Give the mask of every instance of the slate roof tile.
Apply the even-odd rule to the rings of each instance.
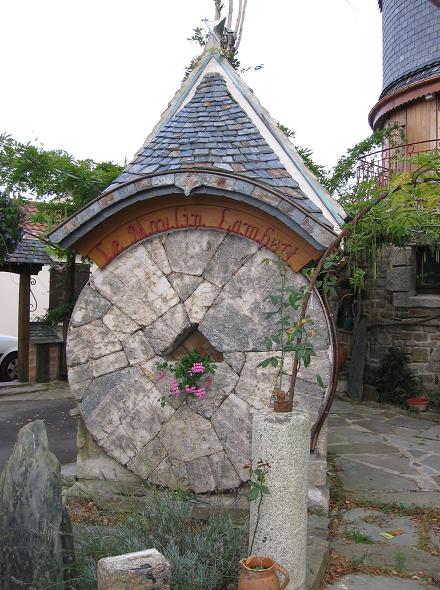
[[[186,167],[211,167],[238,172],[244,176],[257,179],[287,194],[296,199],[300,198],[302,206],[315,214],[315,218],[329,225],[319,209],[300,191],[298,183],[292,178],[279,159],[242,108],[232,97],[222,76],[217,73],[207,73],[198,86],[192,99],[169,121],[162,126],[150,142],[139,150],[134,160],[114,182],[113,187],[142,175],[157,171],[175,170]]]
[[[46,245],[38,239],[28,239],[26,238],[19,242],[13,252],[5,256],[5,262],[16,263],[23,263],[41,265],[49,265],[53,262],[46,250]]]

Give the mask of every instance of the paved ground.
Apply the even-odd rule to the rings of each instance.
[[[335,454],[340,475],[345,490],[354,496],[380,502],[411,504],[440,507],[440,418],[436,422],[418,418],[400,410],[377,404],[367,405],[335,400],[329,420],[329,451]]]
[[[28,422],[38,419],[44,420],[47,428],[50,448],[58,458],[61,464],[73,462],[76,457],[76,420],[67,413],[76,405],[71,398],[67,385],[62,385],[52,386],[48,389],[41,387],[11,387],[1,386],[0,391],[0,471],[2,470],[12,450],[18,430]]]
[[[345,576],[329,587],[329,590],[417,590],[440,587],[440,418],[434,414],[431,419],[423,419],[400,410],[375,404],[356,404],[349,401],[335,400],[329,421],[329,451],[334,456],[333,498],[338,491],[339,496],[331,515],[331,548],[338,555],[368,571],[389,572],[390,577],[361,573]],[[412,579],[402,579],[401,575]]]

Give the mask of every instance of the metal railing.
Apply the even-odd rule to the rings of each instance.
[[[380,184],[387,184],[390,176],[393,172],[410,172],[415,170],[416,166],[407,159],[418,154],[440,149],[440,138],[436,138],[417,142],[402,144],[394,146],[390,146],[366,155],[359,159],[356,171],[356,176],[357,182],[374,179],[378,180]]]

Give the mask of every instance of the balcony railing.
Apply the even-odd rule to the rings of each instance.
[[[415,171],[416,167],[413,163],[409,162],[408,159],[418,154],[440,149],[440,138],[428,140],[394,146],[390,146],[371,153],[359,159],[356,171],[357,178],[357,182],[374,179],[378,180],[380,184],[387,184],[391,174],[395,172]]]

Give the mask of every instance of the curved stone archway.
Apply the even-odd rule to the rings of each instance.
[[[67,346],[70,383],[88,430],[99,445],[118,462],[152,483],[168,487],[186,487],[198,493],[235,488],[248,479],[248,471],[243,467],[250,459],[252,412],[269,406],[277,370],[256,367],[267,355],[263,339],[274,330],[264,313],[271,308],[266,299],[280,283],[276,264],[262,264],[263,259],[277,260],[275,254],[247,238],[220,231],[199,228],[177,231],[150,238],[136,244],[111,261],[104,269],[96,271],[79,298],[72,317]],[[176,398],[162,408],[158,398],[169,392],[166,381],[157,379],[156,364],[173,351],[185,335],[195,329],[224,359],[218,363],[213,386],[204,400]],[[320,301],[315,294],[311,303],[311,315],[315,321],[316,335],[313,339],[317,357],[309,368],[299,372],[297,405],[316,413],[325,393],[316,383],[316,374],[320,373],[325,385],[329,382],[331,370],[330,347],[326,317]],[[305,278],[289,268],[288,281],[297,285],[304,284]],[[285,378],[287,387],[290,367],[287,363]]]

